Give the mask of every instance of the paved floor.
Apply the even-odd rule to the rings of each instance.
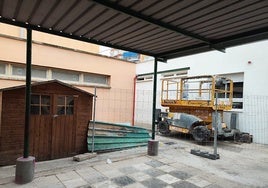
[[[39,188],[67,187],[68,188],[78,187],[111,188],[121,187],[128,188],[141,188],[145,187],[154,188],[204,188],[243,187],[268,187],[268,146],[252,144],[239,144],[220,142],[218,151],[220,155],[220,160],[212,160],[200,157],[190,154],[190,149],[198,149],[212,151],[212,143],[205,146],[201,146],[188,140],[182,139],[157,136],[156,139],[160,141],[159,146],[159,152],[158,156],[148,156],[146,147],[137,148],[114,152],[100,154],[96,157],[82,162],[76,162],[69,158],[36,163],[35,176],[34,180],[30,183],[22,185],[18,185],[14,183],[15,166],[0,167],[0,188],[16,187]]]

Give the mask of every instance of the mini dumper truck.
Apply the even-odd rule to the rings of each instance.
[[[156,123],[159,133],[166,135],[172,132],[178,132],[192,135],[197,142],[204,142],[209,140],[214,134],[216,129],[218,137],[228,138],[233,137],[236,141],[251,142],[253,137],[247,133],[243,133],[239,130],[229,128],[223,121],[223,111],[227,111],[232,109],[233,89],[233,81],[225,77],[215,76],[196,76],[194,77],[190,77],[167,79],[162,80],[161,103],[162,107],[167,107],[168,112],[155,112],[158,114]]]

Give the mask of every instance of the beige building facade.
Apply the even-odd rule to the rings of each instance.
[[[33,31],[32,58],[32,82],[56,79],[70,84],[89,92],[94,93],[94,88],[96,87],[97,94],[96,119],[100,121],[106,121],[120,123],[131,123],[133,119],[133,115],[134,79],[136,74],[135,63],[130,62],[98,55],[99,50],[99,46],[92,44]],[[0,23],[0,88],[4,88],[14,86],[25,84],[26,65],[26,30],[21,28]]]

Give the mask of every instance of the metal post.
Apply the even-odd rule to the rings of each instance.
[[[216,158],[217,154],[217,140],[218,124],[218,101],[217,103],[218,97],[218,93],[216,90],[216,101],[215,106],[216,108],[215,112],[215,116],[214,131],[214,155]]]
[[[153,88],[153,105],[152,110],[153,114],[152,119],[152,140],[155,140],[155,118],[156,104],[156,100],[157,84],[157,67],[158,63],[157,62],[157,58],[155,58],[154,61],[154,73]]]
[[[32,52],[32,30],[28,28],[27,31],[27,43],[26,62],[26,79],[25,102],[26,100],[25,109],[25,120],[24,139],[24,151],[23,156],[24,158],[28,158],[29,156],[29,136],[30,118],[30,111],[31,93],[31,70]]]
[[[94,92],[94,101],[93,116],[93,122],[92,137],[92,151],[91,151],[93,154],[94,150],[94,143],[95,129],[95,122],[96,108],[96,87],[95,85]]]
[[[17,158],[16,163],[15,182],[18,184],[22,184],[27,183],[32,181],[34,177],[35,157],[29,156],[29,138],[30,118],[30,112],[31,92],[31,66],[32,46],[32,30],[28,28],[27,29],[27,34],[26,65],[26,79],[25,100],[25,118],[24,139],[24,144],[23,157],[21,157]]]

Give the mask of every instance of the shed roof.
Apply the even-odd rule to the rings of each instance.
[[[66,83],[62,82],[58,80],[48,80],[50,81],[36,82],[31,84],[31,87],[40,86],[38,85],[43,85],[47,84],[54,83],[64,86],[77,91],[80,92],[84,93],[91,96],[95,96],[91,93],[86,91],[73,86]],[[5,88],[0,89],[0,92],[5,91],[7,91],[19,89],[26,88],[26,85],[21,85],[17,86]]]
[[[49,0],[0,0],[0,22],[11,24],[79,40],[120,49],[139,53],[156,57],[160,59],[168,59],[213,50],[224,51],[226,47],[229,47],[268,38],[268,0],[154,0]]]

